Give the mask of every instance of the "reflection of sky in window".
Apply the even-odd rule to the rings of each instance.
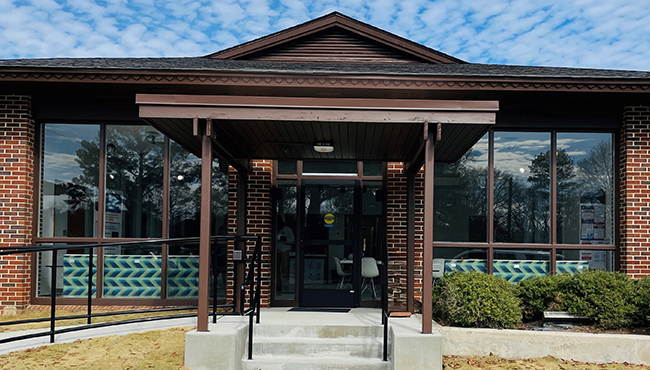
[[[489,137],[487,133],[469,150],[470,161],[468,162],[468,166],[475,169],[483,169],[487,168],[488,160],[488,145]]]
[[[44,132],[45,143],[43,163],[43,175],[45,181],[68,182],[74,177],[80,176],[82,171],[76,161],[77,157],[76,151],[81,148],[81,144],[82,140],[97,142],[99,133],[99,125],[83,125],[61,124],[46,124]]]
[[[612,135],[609,133],[557,133],[557,147],[559,150],[564,149],[573,160],[575,165],[589,155],[589,151],[597,146],[600,142],[607,142],[611,149]]]
[[[530,174],[530,165],[535,156],[550,150],[550,133],[503,132],[495,132],[494,138],[495,158],[495,168],[510,174],[526,183],[527,179]]]

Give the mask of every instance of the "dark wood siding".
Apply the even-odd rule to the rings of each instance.
[[[393,48],[386,46],[339,28],[334,28],[302,38],[290,44],[284,44],[277,48],[268,50],[258,54],[254,54],[244,59],[271,62],[277,62],[356,63],[411,63],[426,62]]]

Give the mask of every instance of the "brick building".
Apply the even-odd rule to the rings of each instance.
[[[412,310],[417,301],[427,302],[431,260],[444,264],[446,271],[485,271],[515,282],[531,276],[594,269],[623,272],[637,279],[650,273],[650,181],[646,169],[650,154],[650,72],[471,64],[336,13],[300,25],[205,57],[187,58],[105,58],[0,60],[0,192],[0,247],[67,243],[70,249],[54,260],[46,254],[30,257],[7,257],[0,259],[0,304],[4,313],[47,302],[56,293],[60,303],[80,303],[79,261],[77,244],[200,236],[200,184],[212,179],[212,234],[249,234],[263,237],[263,306],[376,306],[385,290],[393,304]],[[153,250],[119,247],[102,251],[95,302],[101,304],[166,305],[196,301],[198,253],[187,249]],[[214,157],[210,178],[201,174],[201,158],[207,149]],[[47,280],[54,261],[61,272],[59,282]],[[179,280],[169,272],[180,265],[187,277]],[[223,254],[225,264],[232,256],[232,245]],[[385,267],[388,286],[381,283]]]

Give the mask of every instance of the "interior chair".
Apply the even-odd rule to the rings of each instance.
[[[347,282],[346,284],[346,278],[350,277],[351,273],[349,272],[345,272],[342,268],[339,258],[335,256],[334,259],[337,273],[340,277],[340,282],[338,288],[339,289],[343,289],[344,286],[348,284]]]
[[[377,296],[374,280],[379,275],[379,271],[376,260],[372,257],[363,257],[361,260],[361,273],[363,280],[362,285],[362,289],[361,293],[362,295],[369,286],[372,288],[373,298],[376,298]]]
[[[443,277],[444,277],[445,267],[445,259],[443,258],[434,258],[433,261],[433,267],[432,272],[433,284],[434,286],[437,282],[437,281]]]

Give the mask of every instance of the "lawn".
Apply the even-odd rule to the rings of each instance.
[[[125,335],[83,340],[65,344],[59,344],[6,354],[0,357],[0,369],[46,369],[50,370],[67,369],[91,369],[104,370],[126,369],[133,370],[137,369],[188,370],[183,366],[185,335],[193,327],[185,327]],[[495,356],[475,357],[443,356],[444,369],[466,370],[486,369],[495,370],[581,370],[613,369],[621,370],[644,369],[649,370],[650,366],[643,366],[623,364],[587,364],[548,357],[523,360],[507,360]]]

